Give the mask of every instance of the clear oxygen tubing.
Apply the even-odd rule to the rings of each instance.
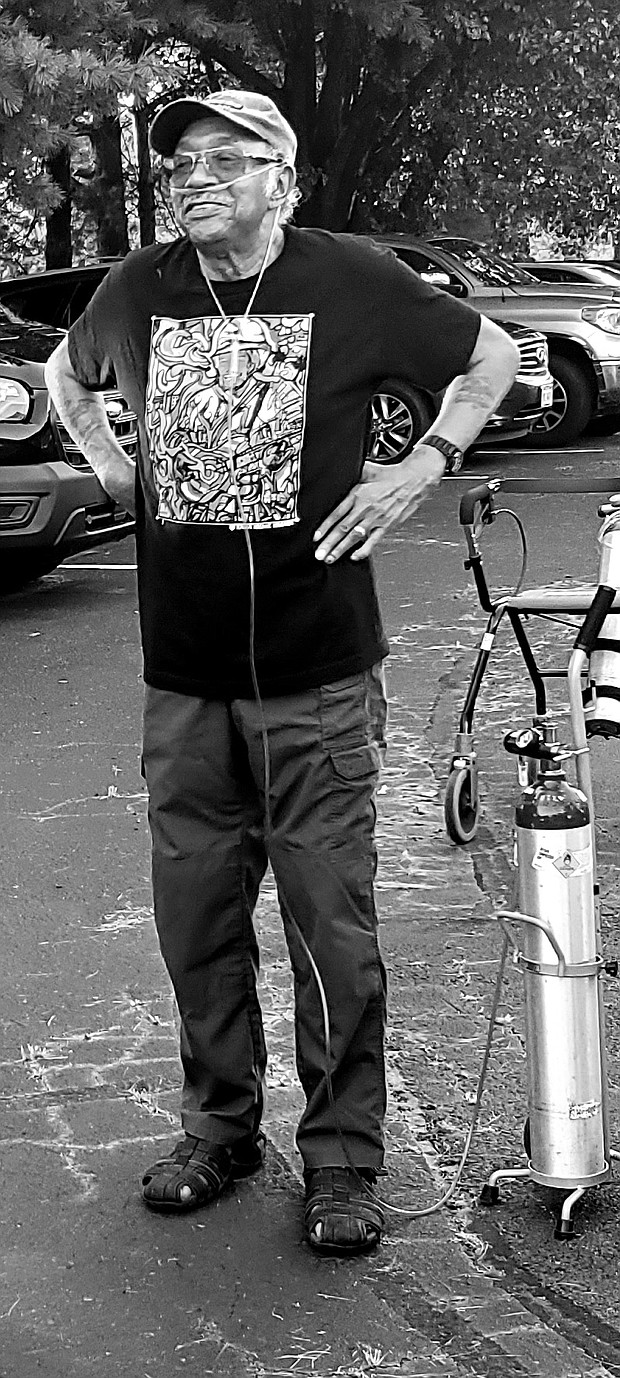
[[[444,1207],[456,1192],[466,1165],[480,1112],[498,1006],[500,1002],[504,971],[509,944],[505,936],[488,1021],[487,1034],[470,1121],[461,1155],[449,1185],[439,1198],[427,1207],[411,1208],[394,1205],[384,1200],[360,1174],[351,1158],[339,1118],[334,1096],[331,1072],[331,1032],[328,1002],[319,969],[281,886],[281,900],[314,976],[321,1005],[324,1035],[326,1090],[336,1129],[344,1154],[362,1192],[386,1211],[407,1218],[421,1218],[434,1214]],[[238,368],[239,342],[232,341],[227,403],[228,413],[227,458],[231,481],[247,549],[250,585],[249,638],[249,660],[251,679],[259,717],[263,756],[265,815],[265,837],[267,842],[272,834],[270,798],[271,792],[271,767],[268,729],[257,674],[255,656],[255,614],[256,610],[255,567],[251,537],[235,468],[233,437],[233,415],[234,391]],[[276,208],[262,265],[243,319],[249,316],[265,272],[278,223],[278,212]],[[228,319],[208,277],[206,281],[221,318]],[[321,858],[317,857],[317,863],[327,865]]]
[[[287,166],[272,160],[255,170],[239,175],[235,178],[226,182],[216,182],[195,186],[172,186],[166,172],[164,177],[171,195],[177,197],[191,195],[197,195],[224,190],[240,182],[262,175],[268,170]],[[260,275],[266,266],[265,261]]]

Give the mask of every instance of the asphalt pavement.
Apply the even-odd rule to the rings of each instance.
[[[70,563],[0,604],[2,664],[0,797],[4,958],[0,973],[0,1088],[3,1177],[0,1285],[0,1373],[3,1378],[170,1378],[185,1371],[243,1378],[473,1375],[477,1378],[601,1378],[620,1373],[620,1292],[616,1242],[619,1196],[613,1181],[586,1194],[570,1244],[553,1239],[558,1194],[523,1183],[508,1184],[492,1211],[479,1205],[480,1188],[493,1168],[524,1163],[525,1049],[519,972],[505,972],[478,1127],[460,1185],[448,1206],[428,1214],[451,1182],[469,1126],[494,995],[501,944],[494,914],[510,893],[514,768],[500,746],[505,726],[526,725],[532,706],[529,682],[508,633],[494,652],[477,713],[484,807],[480,834],[470,848],[455,848],[444,835],[442,793],[458,715],[484,620],[463,565],[465,550],[456,516],[458,496],[485,473],[609,474],[610,491],[620,490],[620,444],[593,436],[573,453],[485,455],[444,485],[418,516],[386,541],[376,568],[390,637],[391,746],[379,795],[381,941],[390,979],[388,1173],[380,1187],[392,1208],[384,1242],[375,1254],[349,1262],[316,1258],[302,1240],[302,1184],[293,1131],[301,1103],[294,1070],[291,983],[272,881],[265,883],[257,920],[262,956],[261,986],[270,1061],[265,1127],[270,1144],[264,1173],[235,1187],[213,1208],[182,1218],[152,1216],[139,1200],[139,1175],[176,1137],[179,1073],[174,1009],[153,931],[144,786],[139,771],[141,671],[131,542]],[[511,500],[527,530],[531,582],[597,577],[596,497],[562,494]],[[605,946],[619,954],[617,755],[614,743],[594,752]],[[489,575],[502,587],[511,583],[520,555],[516,524],[508,517],[489,531]],[[606,983],[611,1127],[619,1140],[620,983]],[[565,654],[566,628],[547,623],[539,636]]]

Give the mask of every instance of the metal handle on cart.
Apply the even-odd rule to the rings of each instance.
[[[597,590],[592,603],[574,643],[574,649],[582,651],[589,656],[594,648],[605,619],[613,604],[617,591],[614,587],[606,585],[600,585]]]
[[[566,959],[563,951],[548,923],[541,919],[518,911],[503,910],[498,912],[495,916],[507,937],[512,948],[515,961],[522,955],[516,938],[508,921],[515,920],[521,923],[525,923],[538,929],[545,935],[552,947],[558,959],[557,975],[562,978],[566,972]]]

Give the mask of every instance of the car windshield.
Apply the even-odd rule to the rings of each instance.
[[[537,285],[538,281],[532,274],[505,259],[480,243],[462,238],[441,237],[431,240],[435,245],[454,256],[487,286],[500,286]]]
[[[544,271],[548,276],[565,281],[581,281],[585,280],[606,285],[620,286],[620,271],[602,266],[579,265],[574,267],[560,263],[556,265],[544,265]]]

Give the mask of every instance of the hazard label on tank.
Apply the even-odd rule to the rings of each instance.
[[[593,1101],[581,1103],[569,1103],[569,1120],[587,1119],[592,1118],[597,1114],[601,1107],[600,1101]]]
[[[543,870],[553,866],[565,879],[588,873],[592,870],[592,848],[589,844],[586,848],[572,850],[566,849],[561,852],[553,853],[547,846],[541,846],[535,854],[532,860],[532,866],[538,870]]]

